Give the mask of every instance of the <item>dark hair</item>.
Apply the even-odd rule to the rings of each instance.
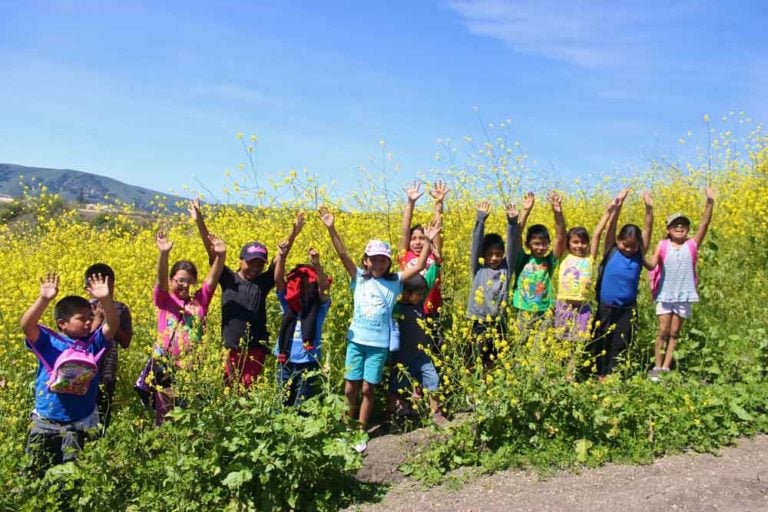
[[[527,229],[526,240],[526,244],[529,244],[533,238],[544,238],[548,241],[550,241],[550,235],[548,230],[545,225],[540,224],[536,224],[531,226]]]
[[[399,278],[396,272],[391,272],[392,260],[390,257],[390,263],[383,275],[380,277],[383,279],[389,281],[400,279]],[[361,259],[361,265],[364,271],[362,277],[367,280],[373,277],[371,273],[368,270],[365,265],[365,258],[369,256],[365,255],[365,253]]]
[[[483,255],[488,251],[492,249],[498,248],[503,252],[505,248],[504,240],[499,234],[495,233],[489,233],[484,236],[482,243],[482,251]]]
[[[587,243],[589,243],[589,235],[587,230],[583,227],[574,227],[569,229],[566,235],[566,244],[569,244],[573,237],[577,237],[581,239]]]
[[[413,236],[414,231],[420,231],[424,234],[425,234],[425,230],[423,225],[420,224],[416,224],[410,227],[410,231],[409,238]]]
[[[403,283],[403,293],[412,293],[422,291],[426,291],[427,285],[425,278],[418,274],[409,279]]]
[[[639,253],[641,254],[645,253],[643,244],[642,231],[640,227],[634,224],[625,224],[621,229],[618,234],[616,238],[618,240],[624,240],[628,238],[633,238],[638,241]]]
[[[191,261],[185,260],[179,260],[174,263],[171,268],[169,273],[169,277],[172,278],[176,275],[177,272],[184,270],[191,274],[196,281],[198,277],[197,269],[195,265]]]
[[[54,317],[56,321],[67,321],[74,315],[80,312],[84,309],[90,311],[91,306],[88,300],[80,296],[71,295],[64,297],[57,302],[54,308]]]
[[[104,278],[108,278],[109,284],[114,284],[115,276],[114,270],[108,265],[104,263],[95,263],[87,268],[84,274],[84,278],[87,286],[88,279],[93,275],[97,274],[101,274]]]

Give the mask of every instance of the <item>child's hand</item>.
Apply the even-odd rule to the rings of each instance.
[[[439,233],[442,227],[440,221],[433,219],[426,227],[425,231],[425,235],[430,244]]]
[[[553,190],[548,193],[548,199],[551,204],[553,212],[558,213],[562,213],[562,198],[557,192]]]
[[[433,198],[436,203],[442,203],[445,197],[450,190],[447,186],[444,181],[438,180],[434,184],[429,193]]]
[[[324,204],[318,210],[322,223],[328,228],[332,228],[334,225],[334,220],[335,222],[334,216]]]
[[[288,240],[283,240],[278,243],[277,250],[278,256],[279,256],[283,259],[285,259],[288,253],[288,250],[289,244]]]
[[[411,181],[407,186],[403,188],[404,192],[405,192],[409,202],[415,202],[423,195],[423,191],[421,191],[421,183],[418,181]]]
[[[156,235],[156,242],[158,250],[162,253],[169,253],[173,246],[173,242],[168,239],[166,233],[162,231],[158,231]]]
[[[489,200],[484,200],[477,204],[477,212],[483,214],[487,217],[489,214],[491,210],[491,204]]]
[[[647,210],[651,210],[653,207],[653,202],[649,191],[644,191],[642,196],[643,200],[644,203]]]
[[[715,193],[714,189],[710,186],[705,187],[705,196],[708,204],[709,203],[713,203],[715,198]]]
[[[516,205],[510,203],[510,204],[507,205],[506,210],[506,214],[509,220],[510,219],[518,218],[519,212],[517,208]]]
[[[299,211],[296,216],[293,227],[293,232],[296,234],[300,233],[303,228],[305,224],[305,214],[303,211]]]
[[[530,211],[534,207],[535,201],[535,194],[531,191],[525,193],[523,201],[523,210]]]
[[[310,263],[312,266],[316,266],[320,265],[320,255],[318,250],[314,248],[310,247],[308,251],[308,255]]]
[[[103,308],[100,301],[95,301],[91,307],[94,317],[92,324],[92,330],[94,330],[103,323],[105,315]]]
[[[622,205],[628,195],[631,191],[630,187],[620,190],[615,199],[617,201],[617,205]]]
[[[40,279],[40,297],[47,300],[51,300],[56,297],[58,293],[59,275],[54,272],[49,272],[45,277]]]
[[[104,276],[101,274],[94,274],[88,277],[86,289],[89,294],[96,299],[100,300],[110,297],[110,292],[108,282],[108,277]]]
[[[199,198],[195,198],[190,200],[188,209],[190,214],[190,218],[196,222],[201,216],[200,207],[200,203]]]
[[[214,253],[219,256],[224,256],[226,253],[226,243],[221,239],[212,234],[209,234],[209,240]]]

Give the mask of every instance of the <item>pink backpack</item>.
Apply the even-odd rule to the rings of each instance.
[[[663,263],[666,257],[670,242],[667,237],[661,241],[659,249],[659,258],[656,266],[648,272],[648,276],[652,297],[655,300],[660,291],[661,279],[663,271]],[[684,243],[688,248],[690,252],[692,260],[694,276],[694,283],[698,285],[698,277],[696,269],[697,263],[697,246],[693,239],[689,238]]]
[[[34,343],[29,345],[49,374],[47,385],[49,391],[57,393],[77,395],[81,396],[86,394],[92,381],[98,373],[98,363],[107,348],[103,348],[95,355],[86,350],[94,341],[96,333],[92,334],[86,342],[66,340],[54,332],[46,329],[50,336],[65,342],[69,345],[57,358],[52,367],[34,347]]]

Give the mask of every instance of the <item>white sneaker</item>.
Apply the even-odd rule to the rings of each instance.
[[[648,378],[653,382],[658,382],[660,381],[660,377],[659,375],[662,370],[662,369],[658,367],[654,367],[653,369],[648,372]]]
[[[363,440],[358,443],[354,446],[354,448],[357,452],[362,454],[362,453],[366,451],[367,447],[367,441]]]

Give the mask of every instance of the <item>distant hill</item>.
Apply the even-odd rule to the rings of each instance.
[[[114,179],[90,173],[72,170],[29,167],[18,165],[0,163],[0,194],[15,197],[21,196],[23,192],[19,176],[23,176],[23,183],[28,186],[34,182],[45,185],[50,192],[59,194],[63,199],[69,202],[84,204],[98,204],[111,203],[115,200],[131,205],[140,210],[152,210],[151,202],[156,195],[167,197],[166,205],[170,209],[175,210],[175,203],[183,198],[142,187],[129,185]]]

